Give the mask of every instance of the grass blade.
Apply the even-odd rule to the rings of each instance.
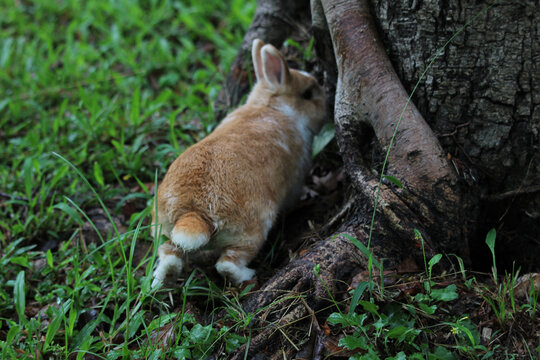
[[[363,254],[369,259],[371,255],[371,251],[361,242],[357,239],[347,234],[340,234],[343,236],[353,243],[362,253]],[[373,264],[380,270],[381,269],[381,265],[379,261],[373,257],[372,260]]]
[[[52,342],[59,329],[61,322],[65,319],[65,315],[67,311],[71,308],[73,301],[69,299],[63,303],[60,309],[56,309],[51,307],[55,313],[54,316],[47,329],[47,332],[45,337],[45,341],[43,347],[43,352],[45,353]]]
[[[20,271],[17,276],[15,281],[14,288],[14,299],[16,311],[18,315],[20,324],[26,324],[25,307],[26,307],[25,300],[26,295],[25,288],[25,271]]]

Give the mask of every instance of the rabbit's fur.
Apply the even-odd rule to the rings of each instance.
[[[257,81],[245,104],[229,114],[209,136],[189,148],[172,163],[157,192],[157,217],[154,213],[153,223],[161,225],[161,232],[170,239],[158,248],[159,262],[154,274],[154,286],[158,286],[166,280],[176,279],[180,273],[183,265],[183,253],[201,248],[208,244],[213,248],[220,249],[221,255],[216,265],[217,271],[237,284],[252,278],[255,272],[247,266],[260,249],[279,212],[293,204],[300,194],[304,178],[311,164],[312,144],[313,136],[320,130],[325,118],[324,92],[314,77],[305,72],[289,69],[283,56],[277,49],[256,39],[252,46],[252,58]]]

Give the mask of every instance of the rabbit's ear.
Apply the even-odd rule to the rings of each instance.
[[[259,81],[263,79],[262,65],[261,52],[261,48],[263,47],[264,43],[259,39],[254,39],[252,43],[252,58],[254,70],[256,77],[257,81]]]
[[[268,85],[276,91],[285,89],[288,85],[290,81],[290,74],[289,69],[281,53],[273,46],[268,44],[263,46],[261,50],[262,64],[263,64],[262,68],[265,80]]]

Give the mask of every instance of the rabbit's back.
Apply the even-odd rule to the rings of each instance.
[[[298,132],[298,123],[281,112],[265,107],[245,105],[230,114],[212,134],[188,149],[172,164],[159,190],[159,212],[165,212],[168,223],[172,224],[186,212],[197,211],[203,214],[215,225],[215,231],[250,231],[249,227],[262,226],[272,223],[277,213],[283,206],[287,206],[287,199],[294,198],[301,188],[302,181],[309,164],[311,144],[306,144]]]

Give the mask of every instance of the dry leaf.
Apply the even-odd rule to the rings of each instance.
[[[331,330],[327,322],[325,322],[322,326],[321,324],[321,328],[323,331],[325,336],[329,336],[331,332]]]
[[[524,299],[528,297],[531,289],[531,285],[534,286],[534,291],[538,299],[540,292],[540,273],[530,273],[519,277],[516,282],[516,286],[514,288],[515,297]]]
[[[170,323],[166,324],[158,329],[153,331],[150,335],[150,341],[154,346],[158,346],[162,348],[167,348],[175,343],[175,328],[174,326],[175,322],[171,321]]]

